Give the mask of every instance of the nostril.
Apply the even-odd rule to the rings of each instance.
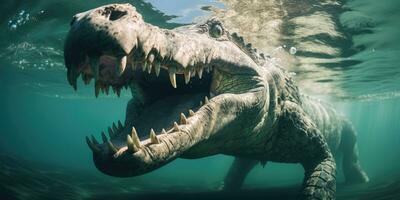
[[[128,13],[125,11],[114,10],[112,11],[111,12],[109,18],[109,20],[114,21],[119,19]]]

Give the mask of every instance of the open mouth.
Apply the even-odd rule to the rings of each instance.
[[[80,64],[79,72],[85,84],[89,84],[91,79],[95,78],[95,94],[96,98],[100,94],[109,95],[111,88],[115,94],[119,96],[122,88],[130,88],[132,92],[132,99],[127,107],[127,117],[125,123],[119,121],[108,128],[108,138],[104,132],[101,135],[103,144],[100,144],[93,136],[86,139],[89,146],[94,152],[98,152],[106,150],[111,154],[121,155],[126,151],[134,152],[145,145],[157,144],[164,135],[175,131],[180,130],[180,126],[185,126],[189,125],[189,118],[193,117],[198,109],[209,102],[209,97],[214,95],[211,91],[211,84],[218,67],[207,61],[206,59],[199,62],[183,63],[168,56],[163,56],[154,48],[148,53],[139,45],[132,50],[130,54],[123,56],[114,56],[105,54],[98,56],[89,56]]]
[[[95,82],[95,97],[103,93],[108,95],[111,89],[119,96],[122,88],[131,88],[132,98],[127,105],[125,123],[116,122],[107,129],[108,138],[104,132],[101,134],[102,144],[93,137],[85,139],[92,150],[96,167],[103,172],[115,176],[132,176],[142,174],[155,169],[179,157],[193,158],[216,154],[224,144],[215,145],[212,138],[217,133],[222,135],[242,129],[241,120],[235,116],[254,105],[262,107],[255,95],[262,95],[265,90],[257,71],[258,54],[248,46],[244,45],[243,39],[224,30],[220,21],[212,19],[200,24],[181,27],[171,30],[164,29],[145,23],[135,8],[128,4],[113,4],[97,8],[74,16],[64,47],[64,55],[68,81],[77,90],[77,77],[82,76],[83,81],[88,85],[93,78]]]

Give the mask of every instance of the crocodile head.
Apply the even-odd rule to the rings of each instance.
[[[119,95],[122,88],[131,88],[132,98],[127,107],[127,117],[125,123],[114,124],[109,130],[109,138],[102,133],[103,143],[99,143],[94,137],[85,139],[92,150],[95,164],[100,171],[113,176],[135,176],[154,170],[178,157],[201,157],[221,153],[234,154],[236,149],[230,146],[242,144],[238,137],[228,133],[244,131],[243,129],[256,130],[258,120],[254,119],[265,117],[263,113],[266,89],[260,74],[261,66],[265,60],[263,55],[258,53],[249,45],[245,45],[242,38],[236,34],[229,33],[218,19],[212,18],[202,23],[185,26],[170,30],[160,28],[144,22],[141,16],[131,4],[113,4],[97,8],[75,15],[71,23],[71,28],[65,42],[64,53],[68,82],[77,90],[77,80],[80,75],[86,84],[95,79],[95,96],[101,91],[108,94],[110,87]],[[228,138],[237,138],[230,143]]]

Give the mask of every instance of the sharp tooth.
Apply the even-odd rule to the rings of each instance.
[[[163,128],[161,132],[163,133],[161,134],[167,134],[166,130]]]
[[[90,58],[89,61],[90,59],[89,63],[90,61],[90,66],[93,76],[95,80],[98,80],[99,72],[99,59],[97,58]]]
[[[169,73],[169,75],[170,81],[173,87],[176,88],[177,88],[176,80],[176,76],[175,73]]]
[[[125,70],[127,62],[127,56],[123,56],[125,57],[122,57],[118,65],[119,65],[118,68],[118,76],[122,74],[123,74],[123,73]]]
[[[101,87],[101,91],[104,95],[105,91],[105,88],[103,87]]]
[[[151,72],[153,64],[151,63],[149,63],[147,69],[148,74],[151,74]]]
[[[123,128],[123,126],[120,120],[118,120],[118,128],[121,132]]]
[[[132,137],[128,134],[127,137],[127,145],[129,152],[135,153],[136,152],[139,150],[134,144]]]
[[[191,76],[191,77],[195,77],[196,75],[196,70],[192,69],[190,70]]]
[[[104,132],[102,132],[101,135],[103,143],[106,143],[108,140]]]
[[[101,84],[98,82],[96,82],[95,85],[95,93],[96,99],[98,96],[101,88]]]
[[[112,126],[114,134],[117,134],[118,133],[118,129],[115,123],[113,123]]]
[[[155,71],[157,78],[159,76],[161,65],[159,62],[156,62],[155,65]]]
[[[153,53],[151,53],[148,57],[148,59],[149,63],[153,63],[154,59],[154,57],[155,57]]]
[[[203,69],[201,66],[199,69],[198,67],[197,73],[200,80],[202,77]]]
[[[108,133],[110,138],[114,138],[115,134],[114,133],[110,127],[108,127]]]
[[[131,135],[134,145],[138,148],[142,147],[141,146],[140,140],[138,136],[135,128],[133,126],[132,129]]]
[[[90,140],[86,135],[86,141],[89,147],[92,151],[96,153],[100,152],[100,148],[95,144],[91,141]]]
[[[92,135],[91,134],[91,139],[94,144],[96,145],[100,144],[99,143],[96,138]]]
[[[205,104],[208,104],[209,102],[209,100],[207,96],[205,96]]]
[[[203,104],[203,102],[201,100],[199,104],[201,107]]]
[[[186,116],[182,113],[180,115],[180,124],[187,124],[187,120]]]
[[[195,114],[193,110],[190,109],[189,112],[189,116],[194,116],[194,114]]]
[[[159,142],[159,141],[153,129],[151,129],[150,134],[151,143],[158,144]]]
[[[185,80],[185,84],[188,84],[190,82],[191,72],[189,70],[185,70],[184,73]]]
[[[173,126],[174,131],[179,131],[180,130],[178,125],[175,121],[174,123],[174,128]]]
[[[142,70],[143,72],[146,71],[147,67],[147,63],[145,60],[144,63],[142,65]]]
[[[110,142],[112,141],[107,141],[107,144],[110,151],[114,154],[118,152],[118,149]]]

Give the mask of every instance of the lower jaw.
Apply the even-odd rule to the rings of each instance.
[[[189,109],[196,111],[200,106],[200,101],[204,101],[204,97],[208,95],[205,93],[198,93],[194,94],[189,94],[175,95],[158,100],[151,104],[143,108],[138,118],[134,119],[134,123],[131,123],[137,131],[140,139],[148,138],[151,129],[153,129],[156,133],[160,133],[163,128],[167,130],[171,128],[174,122],[178,122],[180,118],[180,114],[182,113],[188,116]],[[132,127],[126,127],[130,129]]]

